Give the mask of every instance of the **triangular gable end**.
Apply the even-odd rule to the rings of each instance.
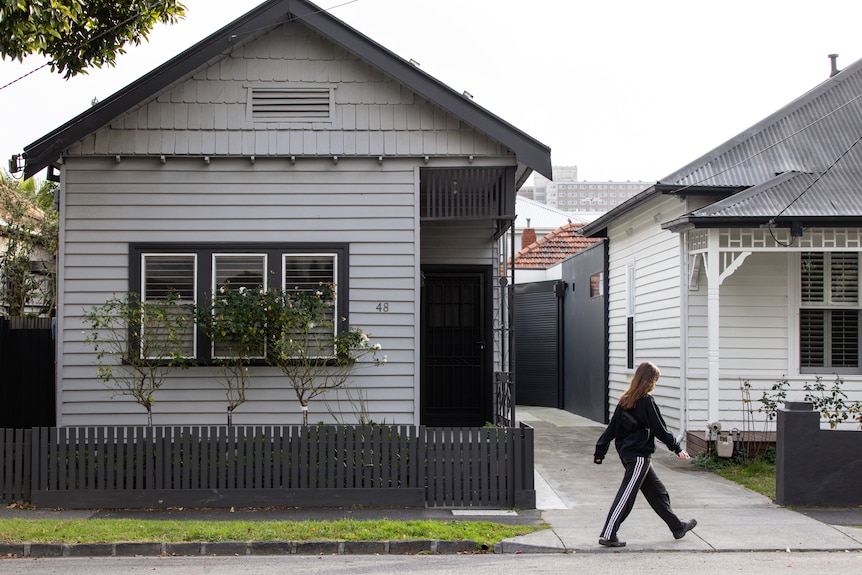
[[[190,77],[175,83],[68,148],[69,155],[141,155],[164,154],[175,156],[197,155],[292,156],[408,156],[434,149],[437,155],[509,156],[511,151],[484,135],[298,21],[285,22],[234,47],[229,53],[217,57]]]
[[[533,170],[551,177],[550,149],[391,52],[306,0],[271,0],[251,11],[146,75],[25,148],[25,178],[56,162],[64,150],[173,85],[194,75],[214,59],[267,29],[287,22],[298,21],[408,88],[422,98],[444,110],[514,153],[518,162],[517,182],[519,186]]]

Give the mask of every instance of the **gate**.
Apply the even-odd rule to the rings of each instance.
[[[55,401],[55,351],[51,318],[0,318],[0,428],[26,428],[55,425],[56,420]]]

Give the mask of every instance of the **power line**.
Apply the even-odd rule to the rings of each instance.
[[[40,70],[45,67],[50,65],[54,62],[46,62],[46,63],[33,70],[6,84],[0,87],[0,91],[18,82]]]
[[[143,13],[143,9],[152,8],[153,4],[149,4],[146,8],[142,8],[140,11],[121,22],[111,27],[104,30],[73,48],[73,50],[79,49],[95,41],[109,33],[132,21]],[[17,78],[0,87],[0,91],[7,88],[48,66],[52,66],[57,63],[52,60]],[[333,10],[360,1],[358,0],[348,0],[334,6],[304,15],[305,16],[328,12]],[[253,33],[271,27],[266,26],[252,32]]]
[[[758,151],[753,153],[734,164],[716,173],[710,175],[674,191],[676,194],[692,187],[697,186],[707,181],[730,171],[770,150],[814,126],[856,101],[862,98],[862,93],[852,98],[840,106],[817,118],[806,125]],[[850,147],[855,146],[858,141]],[[849,151],[848,149],[841,157]]]

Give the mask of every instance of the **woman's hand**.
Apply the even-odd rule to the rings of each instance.
[[[678,457],[683,460],[686,460],[691,458],[691,457],[685,450],[678,452]]]

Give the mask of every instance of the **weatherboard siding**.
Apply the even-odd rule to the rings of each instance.
[[[608,230],[609,270],[609,386],[611,411],[627,387],[634,370],[627,367],[627,270],[631,263],[635,269],[635,366],[644,361],[651,361],[660,367],[662,375],[654,393],[669,428],[675,433],[681,429],[680,394],[679,387],[681,359],[679,311],[680,307],[679,270],[679,239],[677,234],[663,230],[655,220],[666,221],[682,213],[682,205],[675,199],[661,197],[644,207],[621,225],[611,225]]]
[[[198,70],[120,115],[63,151],[61,210],[63,214],[60,281],[58,384],[58,424],[73,425],[145,423],[145,410],[126,397],[114,397],[96,376],[95,351],[85,343],[84,311],[129,291],[129,244],[141,242],[190,243],[285,243],[333,242],[349,244],[348,300],[350,323],[370,333],[389,360],[384,367],[361,367],[352,382],[361,395],[342,392],[310,403],[309,421],[354,421],[360,408],[378,422],[418,424],[418,342],[420,265],[427,264],[497,266],[493,237],[496,221],[428,222],[419,226],[419,170],[424,167],[514,166],[514,153],[295,20],[242,42]],[[155,424],[224,424],[226,401],[214,367],[196,367],[174,372],[155,397]],[[253,367],[248,402],[237,409],[233,421],[239,424],[288,424],[301,422],[301,412],[290,385],[271,367]],[[248,106],[250,90],[263,87],[281,89],[332,89],[331,115],[314,121],[252,121]],[[377,311],[380,303],[388,304],[386,313]]]
[[[414,423],[415,350],[417,251],[415,243],[415,167],[410,161],[391,162],[382,167],[374,160],[346,162],[335,168],[329,162],[307,160],[288,171],[282,162],[223,158],[202,170],[199,161],[175,159],[163,165],[150,159],[131,159],[109,165],[103,159],[69,159],[64,169],[63,198],[65,212],[61,364],[62,382],[58,399],[61,425],[145,423],[144,410],[126,397],[114,397],[96,377],[94,352],[84,341],[83,311],[129,289],[128,243],[139,242],[193,243],[210,242],[250,243],[341,242],[349,244],[349,311],[351,324],[362,328],[381,344],[389,362],[383,367],[362,366],[353,379],[375,421]],[[214,368],[195,367],[175,373],[155,397],[154,418],[158,424],[224,423],[226,407],[224,391],[215,380]],[[291,388],[275,369],[254,366],[248,402],[236,410],[235,422],[268,424],[300,422],[300,412]],[[331,420],[327,406],[351,421],[357,408],[344,393],[311,403],[309,420]],[[377,302],[388,302],[388,313],[376,312]]]
[[[239,46],[192,77],[164,90],[154,99],[120,116],[112,122],[69,148],[68,155],[123,155],[298,156],[456,156],[497,157],[511,154],[503,146],[473,129],[369,65],[359,60],[299,23],[287,23],[249,43]],[[247,112],[248,92],[253,87],[295,88],[334,87],[334,113],[331,121],[250,121]]]

